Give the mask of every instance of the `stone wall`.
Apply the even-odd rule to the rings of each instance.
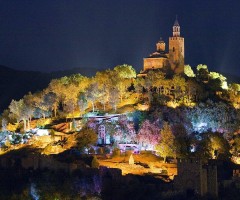
[[[175,178],[174,181],[175,189],[184,191],[191,190],[198,194],[202,196],[208,194],[210,194],[214,196],[218,196],[218,192],[217,171],[217,166],[215,165],[210,165],[206,164],[204,165],[201,160],[195,159],[186,160],[182,159],[183,160],[178,160],[178,174]]]
[[[166,58],[145,58],[144,61],[144,71],[146,71],[150,69],[162,69],[162,68],[167,66],[169,65],[168,63],[168,59]]]

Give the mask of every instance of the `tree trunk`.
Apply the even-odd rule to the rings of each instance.
[[[151,91],[150,90],[149,88],[148,95],[149,105],[151,105],[152,95]]]
[[[31,129],[30,124],[30,119],[27,120],[28,124],[27,122],[28,126],[28,129]]]
[[[26,121],[27,120],[23,119],[24,127],[24,133],[26,130]]]
[[[58,108],[54,107],[54,117],[56,118],[57,109]]]
[[[32,120],[31,115],[28,120],[28,125],[29,125],[28,129],[31,129],[31,122]]]
[[[124,95],[120,94],[120,102],[122,103],[123,96]]]
[[[92,112],[94,112],[95,111],[94,102],[92,100]]]
[[[106,107],[105,103],[103,103],[104,110],[105,112]]]

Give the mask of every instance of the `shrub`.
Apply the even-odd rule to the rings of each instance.
[[[89,151],[87,151],[91,154],[95,154],[95,151],[93,147],[90,147]]]
[[[100,154],[104,154],[104,152],[103,147],[99,147],[97,150],[97,153]]]
[[[112,154],[113,158],[115,156],[116,157],[121,155],[121,153],[120,149],[116,148],[115,147]]]
[[[103,148],[104,154],[109,154],[110,153],[110,149],[107,147],[105,147]]]
[[[152,154],[152,151],[146,150],[142,150],[144,151],[140,151],[140,154]]]
[[[133,152],[132,150],[126,150],[125,153],[126,156],[130,156]]]
[[[96,156],[94,156],[91,163],[91,167],[94,168],[99,168],[99,162]]]

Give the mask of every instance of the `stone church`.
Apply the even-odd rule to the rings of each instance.
[[[156,52],[155,52],[151,54],[146,58],[144,58],[144,65],[143,70],[140,74],[140,76],[144,76],[147,72],[148,71],[154,69],[167,69],[165,68],[171,69],[174,73],[179,74],[183,73],[184,71],[184,38],[180,36],[180,26],[178,22],[177,17],[176,19],[173,26],[173,36],[169,38],[169,44],[168,53],[166,50],[165,46],[166,46],[165,42],[161,39],[156,44]]]

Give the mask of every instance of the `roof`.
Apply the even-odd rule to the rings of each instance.
[[[158,42],[159,43],[165,43],[162,38],[161,36],[160,39]]]
[[[148,58],[167,58],[166,52],[162,51],[157,51],[151,54],[150,55]]]
[[[180,26],[176,15],[175,23],[174,21],[174,26]]]

